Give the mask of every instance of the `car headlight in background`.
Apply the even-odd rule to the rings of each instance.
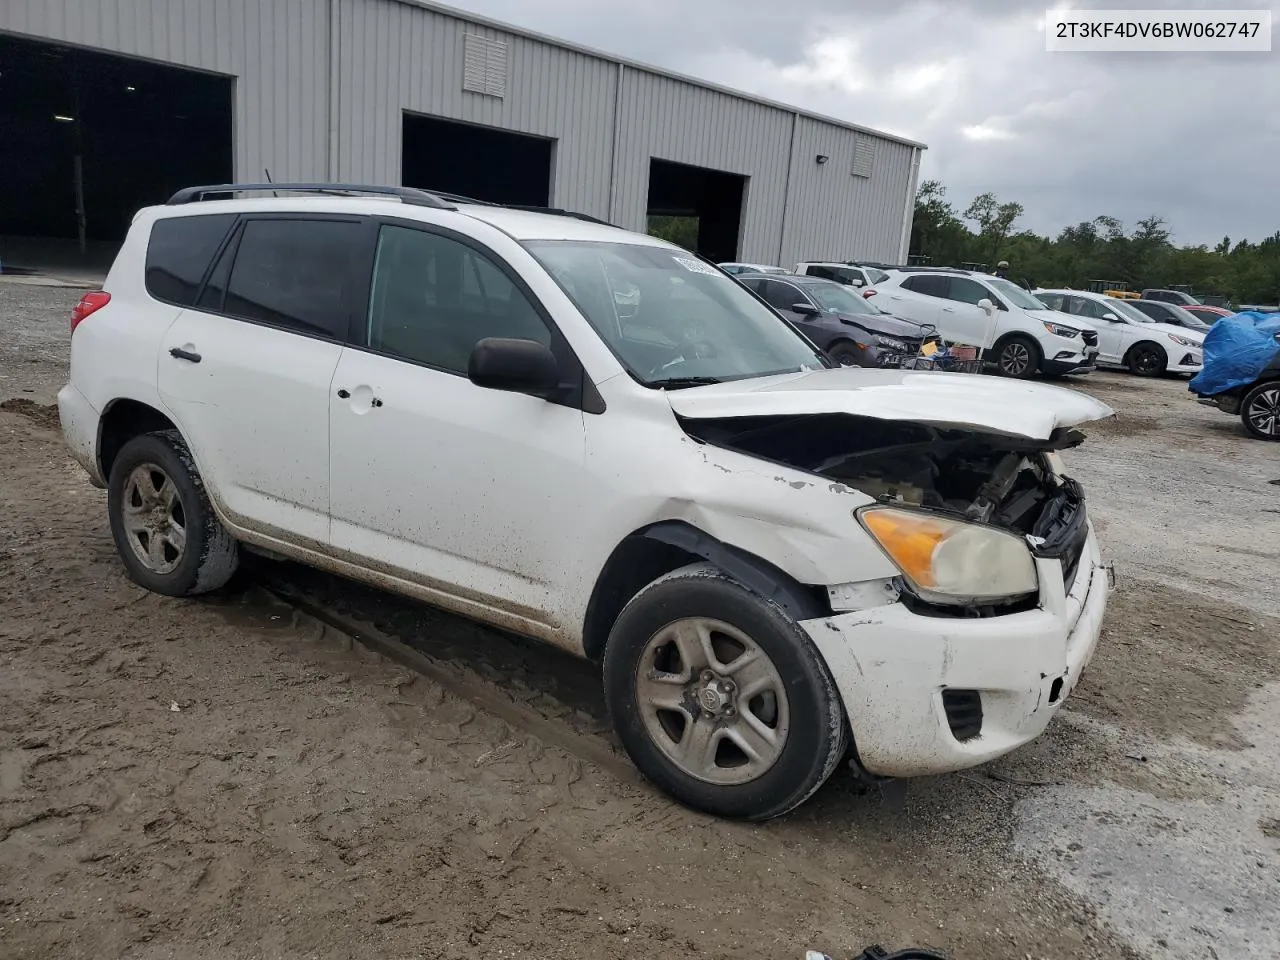
[[[1173,343],[1187,347],[1192,347],[1199,348],[1203,345],[1201,343],[1191,339],[1170,333],[1165,334]]]
[[[914,592],[923,599],[944,604],[1005,600],[1034,593],[1039,588],[1034,561],[1025,539],[989,526],[964,522],[925,512],[888,507],[870,507],[859,512],[858,517],[861,523],[900,570]]]
[[[1080,331],[1075,328],[1047,321],[1042,321],[1044,326],[1049,333],[1058,336],[1066,338],[1074,338],[1080,336]]]

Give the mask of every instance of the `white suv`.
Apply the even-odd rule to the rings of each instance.
[[[313,564],[602,661],[608,707],[622,742],[646,776],[683,802],[718,815],[763,819],[786,812],[815,792],[843,758],[870,775],[901,776],[958,770],[997,757],[1040,734],[1094,652],[1110,587],[1077,483],[1065,475],[1056,452],[1081,440],[1071,426],[1111,414],[1108,406],[1068,390],[967,376],[833,367],[814,346],[740,283],[668,242],[567,215],[454,202],[411,189],[275,184],[285,196],[207,200],[207,195],[261,193],[261,185],[192,188],[136,216],[103,290],[86,296],[72,318],[71,381],[58,395],[66,441],[95,484],[107,487],[110,527],[125,568],[139,584],[171,596],[197,595],[226,583],[245,548]]]
[[[1040,373],[1051,376],[1087,372],[1095,368],[1098,351],[1098,332],[1088,321],[1054,312],[1016,284],[990,275],[950,269],[894,270],[888,278],[866,292],[884,310],[919,323],[933,324],[944,339],[980,346],[1005,376],[1028,378]]]
[[[888,278],[889,274],[877,267],[849,262],[803,262],[796,264],[792,271],[795,275],[812,276],[837,282],[857,288],[869,287]]]

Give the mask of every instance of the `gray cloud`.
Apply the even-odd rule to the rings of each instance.
[[[929,145],[921,175],[941,179],[958,207],[985,190],[1025,204],[1024,227],[1050,233],[1102,213],[1131,224],[1150,213],[1166,217],[1180,242],[1215,244],[1225,235],[1260,239],[1280,229],[1279,121],[1273,105],[1280,101],[1280,54],[1047,54],[1042,29],[1036,28],[1047,4],[1033,0],[915,0],[895,5],[878,0],[651,0],[609,7],[594,0],[461,0],[473,12],[923,141]],[[1137,0],[1089,0],[1088,8],[1257,8],[1257,0],[1186,0],[1159,4]]]

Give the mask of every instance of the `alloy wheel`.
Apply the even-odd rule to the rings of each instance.
[[[186,520],[180,496],[174,482],[162,468],[153,463],[141,463],[130,473],[124,485],[122,521],[128,542],[138,560],[149,570],[158,574],[169,574],[181,563],[186,547]]]

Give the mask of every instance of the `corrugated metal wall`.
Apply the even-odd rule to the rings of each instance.
[[[748,176],[739,258],[790,265],[801,259],[862,257],[897,261],[913,180],[915,148],[764,104],[400,0],[0,0],[0,29],[235,76],[236,178],[257,181],[269,167],[275,180],[329,179],[399,184],[403,111],[510,129],[555,140],[552,202],[640,230],[645,226],[650,158],[658,158]],[[497,98],[462,90],[464,38],[467,32],[508,43],[505,97]],[[859,137],[876,145],[870,178],[852,175]]]

